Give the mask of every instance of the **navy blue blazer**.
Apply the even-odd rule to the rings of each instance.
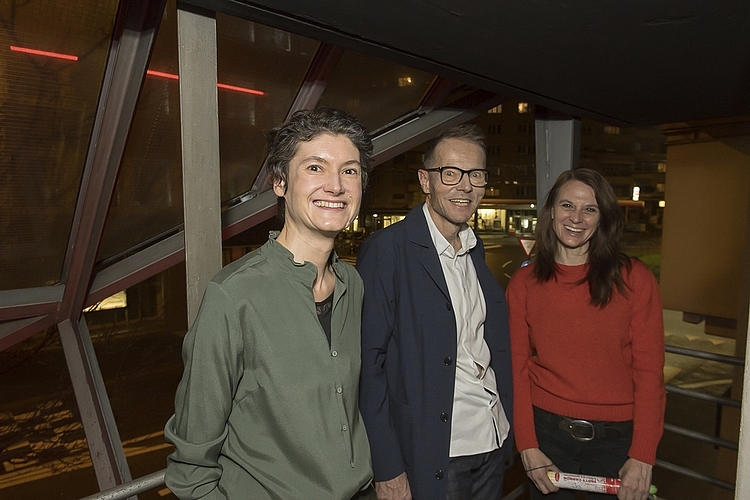
[[[389,480],[406,471],[414,498],[420,500],[446,498],[444,475],[448,468],[457,348],[457,328],[449,293],[437,253],[420,203],[403,221],[376,232],[364,242],[359,252],[357,267],[365,284],[362,333],[362,364],[360,388],[360,406],[371,447],[375,482]],[[470,252],[486,302],[485,340],[491,352],[491,366],[496,374],[499,396],[508,420],[512,421],[512,383],[507,308],[504,292],[485,263],[483,243],[479,240]],[[512,446],[512,430],[502,448],[510,455]]]

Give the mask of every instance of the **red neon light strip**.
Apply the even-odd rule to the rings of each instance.
[[[49,57],[57,58],[74,61],[78,61],[78,56],[64,54],[27,48],[10,45],[10,50],[13,51]],[[255,95],[264,96],[265,92],[253,89],[220,83],[218,83],[217,87],[222,89],[240,92]],[[147,70],[147,75],[177,80],[179,79],[178,75],[169,73],[152,70]]]
[[[31,54],[62,59],[74,61],[78,61],[78,56],[46,51],[15,46],[10,45],[10,50],[13,51]]]
[[[265,95],[265,92],[253,89],[252,89],[220,83],[217,83],[217,87],[223,89],[229,90],[236,91],[249,94],[262,96]]]
[[[262,96],[265,95],[265,92],[253,89],[220,83],[217,83],[217,87],[222,89]],[[162,72],[151,70],[147,70],[147,75],[148,75],[166,78],[174,80],[178,80],[179,76],[176,74]]]
[[[155,76],[160,77],[176,80],[178,80],[178,75],[174,74],[167,73],[151,70],[147,70],[147,75]]]

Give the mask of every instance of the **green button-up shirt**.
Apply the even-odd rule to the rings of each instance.
[[[313,263],[295,264],[292,254],[272,237],[264,246],[222,269],[208,286],[197,319],[183,341],[183,360],[186,367],[175,398],[175,415],[166,423],[165,438],[176,447],[168,459],[166,484],[179,498],[347,500],[368,484],[372,476],[368,443],[358,407],[358,385],[360,369],[360,332],[363,289],[361,280],[352,266],[333,258],[333,267],[337,278],[334,291],[330,347],[316,315],[312,286],[318,271]]]

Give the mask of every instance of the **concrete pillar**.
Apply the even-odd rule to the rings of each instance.
[[[221,268],[221,213],[219,157],[216,23],[213,13],[179,8],[177,13],[178,32],[179,75],[183,177],[188,326],[193,323],[208,282]]]
[[[541,207],[551,187],[562,172],[579,167],[580,161],[580,119],[560,114],[537,106],[535,123],[536,165],[536,185],[537,207]]]

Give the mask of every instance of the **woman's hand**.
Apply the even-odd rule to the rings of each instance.
[[[547,475],[547,471],[561,472],[543,452],[538,448],[532,448],[521,451],[521,458],[526,474],[533,482],[539,491],[545,494],[556,492],[559,489],[552,483]]]
[[[630,457],[619,471],[619,476],[621,480],[621,485],[617,496],[618,500],[647,500],[652,478],[652,465],[647,464]]]

